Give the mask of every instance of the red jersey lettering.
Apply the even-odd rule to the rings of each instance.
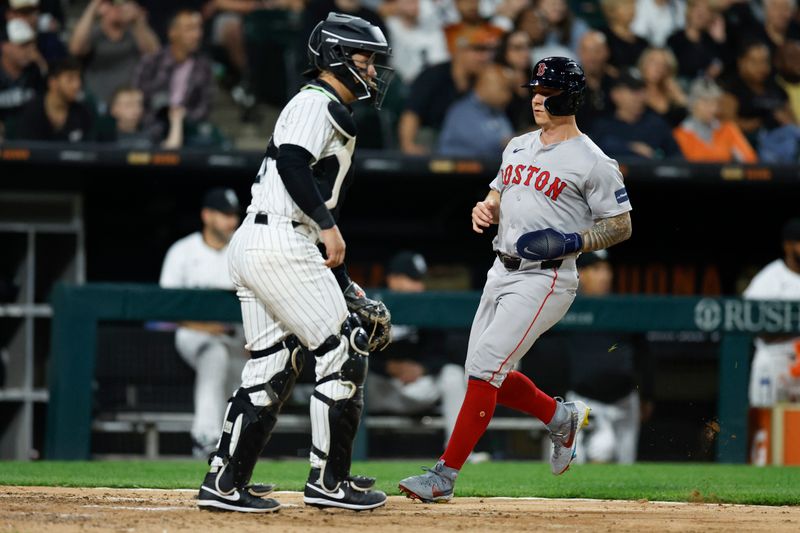
[[[512,183],[514,184],[518,184],[520,183],[522,179],[521,172],[525,169],[525,165],[517,165],[514,170],[514,178],[512,179]]]
[[[535,189],[540,191],[544,189],[547,184],[549,180],[550,176],[549,171],[544,170],[536,177],[535,184]]]
[[[549,189],[546,191],[545,195],[549,197],[554,201],[556,201],[558,197],[565,188],[567,184],[565,181],[561,181],[557,176],[555,178]]]
[[[534,175],[535,174],[539,172],[540,168],[538,167],[529,166],[528,169],[528,174],[526,180],[524,184],[525,186],[529,186],[530,182]]]

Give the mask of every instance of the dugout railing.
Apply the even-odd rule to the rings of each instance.
[[[89,284],[81,286],[61,284],[54,291],[49,397],[45,439],[45,458],[56,460],[83,460],[89,458],[92,420],[92,381],[94,372],[97,329],[99,321],[192,320],[236,321],[241,319],[238,301],[232,294],[224,291],[166,290],[150,285],[112,284]],[[719,430],[716,455],[718,462],[745,463],[747,448],[747,388],[753,335],[760,333],[792,333],[800,331],[800,302],[760,302],[729,298],[670,297],[663,296],[612,296],[603,298],[578,298],[557,328],[566,330],[639,332],[654,331],[693,331],[716,332],[720,333],[718,409]],[[418,294],[384,293],[384,298],[396,322],[426,327],[469,327],[478,302],[479,292],[433,292]]]

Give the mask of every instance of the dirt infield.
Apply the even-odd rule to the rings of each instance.
[[[771,507],[697,503],[683,504],[647,502],[486,498],[458,498],[449,504],[426,505],[399,497],[392,497],[386,507],[372,512],[324,511],[304,507],[299,493],[279,492],[274,495],[285,505],[278,513],[267,515],[251,515],[201,512],[194,507],[194,491],[137,490],[133,489],[88,489],[0,486],[0,532],[73,532],[102,531],[125,532],[193,532],[234,531],[238,533],[271,531],[294,532],[319,531],[401,531],[417,533],[428,531],[531,531],[543,529],[555,529],[571,531],[703,531],[800,531],[800,507]]]

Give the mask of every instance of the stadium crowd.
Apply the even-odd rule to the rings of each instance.
[[[552,54],[573,57],[584,66],[588,91],[577,122],[609,155],[627,160],[681,159],[698,162],[796,163],[800,154],[800,20],[796,0],[176,0],[168,2],[121,0],[3,0],[0,67],[0,130],[3,139],[102,142],[130,148],[200,146],[220,146],[225,136],[236,136],[235,128],[224,132],[210,119],[223,94],[232,104],[239,124],[259,120],[258,106],[280,106],[301,84],[307,34],[330,10],[359,15],[383,28],[395,52],[390,61],[397,73],[381,114],[356,105],[356,117],[374,148],[395,149],[409,155],[439,154],[496,157],[510,137],[534,128],[527,89],[520,88],[535,61]],[[258,131],[266,139],[270,124]]]

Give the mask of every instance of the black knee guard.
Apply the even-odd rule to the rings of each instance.
[[[256,386],[238,389],[236,393],[229,401],[218,450],[212,455],[211,474],[216,467],[216,490],[225,495],[236,489],[243,489],[249,482],[257,460],[270,438],[282,406],[291,393],[297,377],[302,370],[305,352],[296,339],[291,338],[285,342],[291,354],[284,369],[275,374],[268,382]],[[266,392],[268,404],[262,407],[257,407],[251,402],[250,394],[262,391]]]

